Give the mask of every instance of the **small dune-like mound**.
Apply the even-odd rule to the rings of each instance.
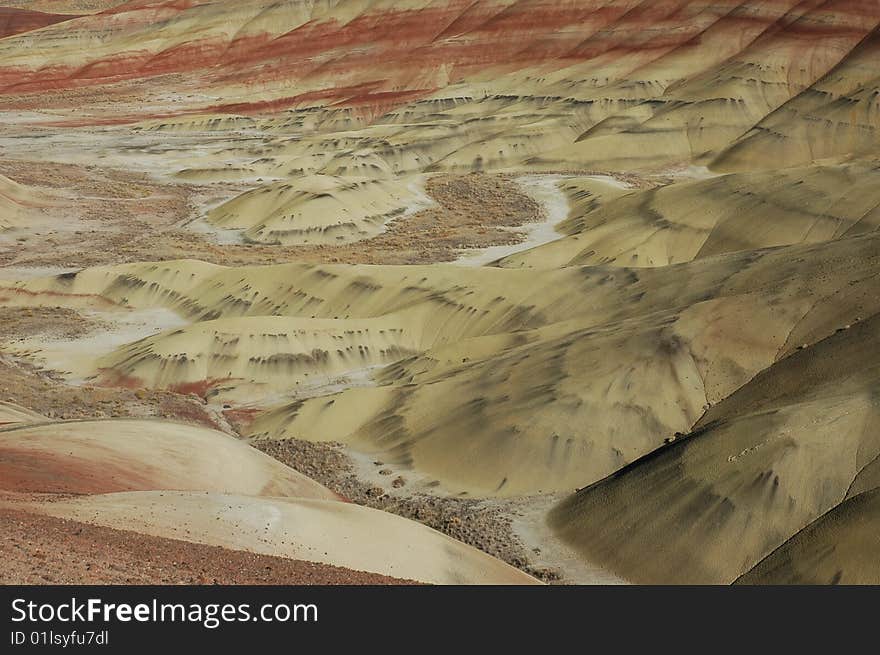
[[[338,497],[319,484],[239,441],[220,432],[204,428],[153,420],[112,419],[101,421],[60,422],[13,428],[0,432],[0,487],[6,491],[92,494],[119,491],[169,489],[333,499]]]
[[[391,180],[320,175],[313,175],[258,187],[208,212],[207,220],[218,227],[243,230],[244,239],[256,242],[286,244],[344,244],[369,238],[382,232],[388,222],[420,207],[428,206],[429,201],[418,188],[418,180]]]
[[[117,493],[27,505],[28,510],[114,528],[132,530],[151,535],[294,559],[323,563],[435,584],[537,584],[534,578],[497,559],[420,524],[391,514],[348,503],[306,499],[280,498],[261,498],[253,496],[157,491],[151,492]]]
[[[224,398],[235,397],[244,402],[270,394],[329,383],[346,374],[364,372],[414,354],[419,346],[418,338],[402,328],[393,316],[358,320],[313,319],[267,316],[223,319],[199,322],[183,328],[158,334],[125,346],[98,360],[95,365],[104,384],[123,382],[127,386],[141,386],[195,392],[203,396],[212,388],[223,392]]]

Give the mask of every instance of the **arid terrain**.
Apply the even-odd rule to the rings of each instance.
[[[445,584],[628,583],[703,584],[880,584],[880,8],[875,0],[129,0],[0,1],[0,571],[1,583]]]

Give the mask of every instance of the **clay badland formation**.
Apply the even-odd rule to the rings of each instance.
[[[878,583],[880,557],[880,8],[874,0],[370,0],[134,0],[0,3],[0,519],[4,524],[4,581],[150,582],[132,569],[153,570],[157,581],[524,583],[543,581],[674,583]]]

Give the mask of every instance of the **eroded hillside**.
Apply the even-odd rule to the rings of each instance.
[[[4,510],[46,526],[58,520],[88,523],[96,540],[127,530],[146,540],[182,541],[419,581],[444,583],[605,582],[876,582],[878,424],[875,356],[880,292],[880,9],[873,0],[661,0],[168,1],[82,2],[0,4],[0,364],[9,381],[0,385],[0,461]]]

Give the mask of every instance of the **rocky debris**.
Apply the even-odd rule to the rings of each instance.
[[[0,342],[11,342],[36,335],[60,339],[73,339],[95,332],[104,327],[104,323],[84,316],[72,309],[63,307],[0,307]]]
[[[67,384],[57,373],[41,369],[28,362],[0,354],[0,397],[54,420],[129,417],[144,418],[148,417],[167,418],[182,422],[195,424],[230,432],[229,428],[198,399],[167,391],[79,386]]]
[[[338,443],[316,443],[293,439],[283,440],[259,439],[248,442],[254,447],[316,480],[342,496],[358,504],[393,513],[419,522],[492,555],[538,578],[548,582],[560,579],[559,573],[550,569],[532,568],[526,549],[512,533],[509,503],[503,500],[483,500],[437,496],[416,492],[409,495],[398,494],[358,479],[352,462]],[[407,483],[401,475],[390,482],[393,489],[400,489]],[[383,462],[373,462],[378,467]]]

